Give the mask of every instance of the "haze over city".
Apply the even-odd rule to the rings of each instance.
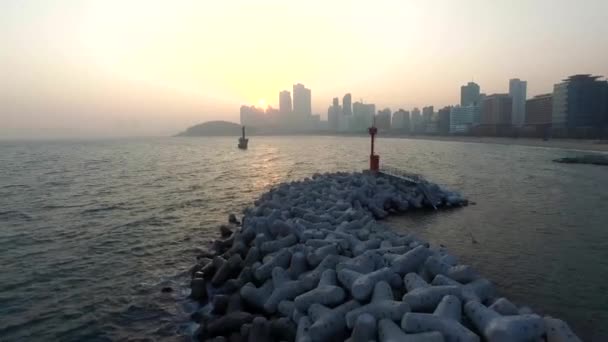
[[[239,121],[239,107],[243,104],[278,107],[279,92],[301,82],[312,90],[312,112],[325,118],[333,97],[352,92],[353,98],[393,109],[433,105],[437,108],[459,103],[461,85],[473,80],[488,94],[508,91],[509,78],[520,78],[527,81],[528,97],[552,91],[553,85],[570,75],[584,73],[608,76],[608,46],[607,1],[440,1],[426,2],[404,1],[309,1],[297,7],[283,1],[243,1],[221,2],[193,1],[29,1],[10,0],[0,3],[0,27],[3,40],[0,70],[0,138],[46,138],[171,135],[190,125],[209,120]]]

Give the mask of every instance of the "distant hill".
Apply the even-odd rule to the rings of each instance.
[[[178,134],[177,136],[241,136],[241,125],[235,123],[224,121],[211,121],[195,125]],[[252,128],[248,127],[246,131],[247,135],[252,134],[256,131]]]

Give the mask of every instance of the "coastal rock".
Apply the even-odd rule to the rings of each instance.
[[[547,337],[547,342],[581,342],[581,340],[574,334],[570,328],[564,321],[554,318],[548,316],[543,318],[545,324],[545,328]]]
[[[375,284],[373,295],[370,303],[362,306],[351,311],[346,314],[346,319],[347,327],[352,329],[354,326],[359,316],[365,314],[370,315],[377,320],[387,318],[397,322],[402,318],[405,313],[410,311],[409,305],[406,303],[394,300],[392,290],[389,284],[384,281],[380,281]]]
[[[460,286],[451,286],[438,286],[418,287],[407,293],[402,298],[403,302],[408,303],[410,307],[413,311],[429,311],[434,309],[445,296],[452,295],[460,297],[462,293]]]
[[[231,213],[230,215],[229,213],[228,221],[229,223],[239,225],[240,223],[237,218],[235,214]]]
[[[345,303],[333,309],[328,309],[318,304],[313,304],[309,309],[309,316],[314,319],[309,329],[309,334],[312,341],[326,341],[332,338],[340,338],[346,326],[345,319],[344,317],[346,313],[360,306],[360,304],[354,300]]]
[[[275,267],[287,268],[290,262],[291,258],[291,252],[286,249],[280,251],[275,255],[268,261],[264,263],[254,271],[255,278],[259,281],[263,281],[271,277],[272,271]]]
[[[353,327],[351,336],[346,342],[367,342],[375,340],[377,332],[376,319],[375,317],[367,313],[363,313],[357,317]]]
[[[437,331],[441,333],[446,342],[479,342],[480,338],[475,334],[458,322],[449,318],[444,318],[434,314],[418,313],[405,313],[401,322],[401,328],[406,332],[417,333]]]
[[[254,319],[253,315],[247,312],[238,311],[240,312],[233,312],[223,316],[207,324],[206,329],[207,333],[211,336],[225,335],[230,333],[234,331],[239,331],[241,326],[246,323],[250,323]]]
[[[207,294],[206,289],[206,281],[200,278],[196,278],[191,280],[191,297],[196,300],[201,301],[205,299]]]
[[[382,342],[444,342],[444,339],[441,333],[437,332],[430,332],[414,334],[407,334],[401,330],[399,326],[389,319],[383,319],[378,322],[379,336],[379,341]]]
[[[502,315],[515,315],[519,314],[517,307],[507,299],[505,298],[498,298],[489,308],[491,309]]]
[[[312,342],[312,340],[309,334],[309,331],[311,324],[309,317],[305,316],[299,319],[297,326],[296,334],[296,338],[295,341],[298,342]]]
[[[531,341],[538,340],[545,332],[545,324],[542,318],[537,315],[532,314],[503,316],[479,303],[474,301],[465,303],[464,310],[467,316],[488,341],[496,342],[511,341]]]
[[[217,270],[212,278],[211,283],[213,286],[217,287],[223,284],[232,276],[238,273],[241,269],[242,260],[240,255],[236,254],[231,257],[226,261],[225,261],[219,257],[218,258],[221,265]]]
[[[314,283],[307,279],[300,279],[302,280],[286,281],[282,280],[276,283],[274,290],[265,303],[264,308],[267,313],[274,313],[277,309],[279,303],[284,300],[291,300],[297,297],[297,296],[310,290],[314,287]]]
[[[233,233],[232,229],[229,227],[225,225],[221,225],[219,229],[220,229],[220,233],[223,238],[226,238],[232,235]]]
[[[244,301],[257,310],[260,311],[264,310],[264,306],[266,299],[270,296],[274,289],[273,285],[272,280],[268,279],[262,286],[257,289],[253,283],[248,283],[243,286],[240,290],[240,294]]]
[[[460,195],[418,178],[418,185],[380,174],[366,173],[335,173],[331,174],[316,174],[309,178],[277,185],[254,202],[256,206],[245,209],[240,227],[236,215],[229,215],[229,225],[220,228],[223,238],[213,242],[213,249],[201,257],[192,269],[191,297],[202,304],[191,317],[201,325],[197,333],[202,340],[331,342],[346,340],[352,342],[385,341],[505,341],[546,339],[550,342],[579,341],[564,322],[549,317],[541,318],[525,306],[518,308],[505,298],[496,298],[496,290],[489,280],[479,276],[470,266],[462,264],[441,245],[436,247],[412,234],[401,235],[377,220],[396,212],[402,212],[424,207],[437,208],[466,205],[466,200]]]

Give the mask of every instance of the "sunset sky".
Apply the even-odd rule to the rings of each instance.
[[[553,84],[571,74],[584,72],[608,76],[608,0],[543,0],[347,1],[311,0],[307,1],[103,0],[1,0],[0,9],[0,138],[139,136],[174,134],[190,125],[212,119],[237,121],[240,104],[256,104],[261,100],[278,107],[278,92],[300,82],[312,89],[313,111],[325,116],[332,98],[351,91],[354,100],[361,99],[392,110],[433,105],[437,108],[459,102],[459,86],[471,80],[478,82],[485,93],[508,92],[508,79],[517,77],[528,81],[528,97],[552,91]]]

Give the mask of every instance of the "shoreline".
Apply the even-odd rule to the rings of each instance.
[[[608,142],[601,142],[596,139],[570,139],[556,138],[545,141],[539,138],[532,138],[520,137],[516,138],[508,137],[487,137],[465,136],[422,135],[411,135],[380,132],[376,137],[379,139],[401,139],[422,140],[452,142],[475,143],[491,144],[525,146],[534,147],[570,150],[574,151],[608,153]],[[370,137],[365,133],[340,133],[318,132],[304,132],[300,133],[292,132],[287,132],[283,133],[259,133],[248,135],[251,137],[279,137],[302,136],[351,137]],[[180,138],[237,137],[232,135],[212,136],[174,136]]]
[[[351,341],[368,340],[389,336],[395,339],[427,336],[437,341],[444,338],[474,341],[507,335],[510,340],[534,340],[545,338],[550,342],[567,336],[572,340],[577,340],[565,322],[548,316],[541,317],[525,306],[519,307],[497,294],[493,283],[479,275],[469,266],[459,264],[456,258],[441,246],[432,247],[426,242],[410,234],[402,236],[380,221],[394,212],[402,213],[435,205],[439,207],[458,207],[468,204],[460,195],[426,182],[427,194],[418,186],[392,177],[362,173],[319,174],[301,181],[279,184],[255,202],[255,207],[246,209],[242,225],[231,215],[232,227],[223,226],[221,232],[224,239],[214,241],[212,249],[201,256],[192,273],[191,294],[202,305],[192,318],[200,325],[195,337],[202,340],[249,339],[259,340],[318,341],[343,340],[350,336]],[[553,336],[555,329],[564,335]]]
[[[541,139],[525,138],[488,137],[456,136],[390,136],[383,136],[381,137],[391,138],[419,140],[426,140],[452,142],[477,143],[524,146],[579,151],[593,152],[608,153],[608,143],[597,143],[598,140],[559,139],[552,139],[545,141]]]

